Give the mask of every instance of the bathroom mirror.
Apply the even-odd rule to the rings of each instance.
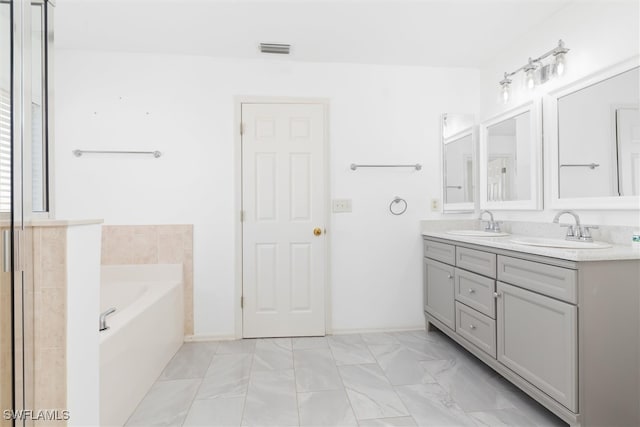
[[[481,126],[480,153],[480,205],[482,209],[506,210],[519,209],[535,210],[541,208],[541,139],[540,102],[531,102],[486,121]]]
[[[621,209],[640,209],[640,69],[636,60],[597,74],[550,94],[550,121],[547,132],[552,158],[549,163],[551,168],[552,204],[554,208]]]
[[[474,128],[474,116],[470,114],[455,114],[447,113],[442,116],[442,121],[443,185],[443,212],[471,212],[475,210],[476,190],[476,140]]]

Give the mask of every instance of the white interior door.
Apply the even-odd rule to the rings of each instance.
[[[241,113],[243,130],[242,142],[243,266],[243,337],[317,336],[325,334],[325,209],[324,106],[320,104],[243,104]]]

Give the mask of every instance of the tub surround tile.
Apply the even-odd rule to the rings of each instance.
[[[298,394],[298,404],[300,420],[300,426],[358,426],[356,419],[346,394],[344,390],[335,390],[333,391],[324,391],[301,393]]]
[[[331,352],[328,348],[316,348],[318,349],[298,350],[294,350],[294,362],[296,378],[296,387],[298,392],[304,392],[343,389],[343,384]]]
[[[405,416],[410,415],[405,406],[394,391],[381,368],[376,364],[365,364],[361,365],[354,365],[340,366],[339,371],[355,414],[358,419],[362,419],[383,418]]]
[[[218,342],[207,342],[197,343],[185,343],[178,351],[163,371],[159,379],[164,380],[202,378],[207,371],[218,346]]]
[[[258,371],[251,374],[242,423],[243,426],[298,426],[299,422],[295,383],[293,370],[281,370],[279,371]]]
[[[208,369],[197,394],[197,399],[206,399],[224,397],[240,397],[246,394],[251,369],[253,354],[227,354],[225,355],[215,355]]]
[[[183,276],[185,315],[184,323],[185,335],[192,335],[194,330],[193,317],[193,225],[102,225],[102,242],[101,261],[102,265],[157,264],[183,264]]]
[[[125,426],[181,426],[187,414],[201,381],[200,379],[191,379],[187,380],[160,381],[155,384],[148,393],[127,422]]]
[[[473,421],[453,400],[446,390],[438,384],[421,384],[396,387],[396,391],[416,421],[418,425],[449,426],[476,426]]]
[[[219,427],[240,426],[245,400],[245,396],[239,397],[195,400],[191,406],[183,425],[185,427],[207,426],[212,427]]]
[[[375,363],[375,359],[366,346],[360,335],[341,335],[337,336],[330,336],[328,340],[332,353],[337,365],[362,364]]]

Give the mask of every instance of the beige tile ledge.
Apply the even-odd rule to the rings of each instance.
[[[104,219],[91,219],[71,220],[49,219],[36,219],[34,220],[26,221],[24,225],[26,227],[66,227],[86,225],[100,224],[104,223]],[[0,227],[6,227],[10,226],[10,220],[0,220]]]

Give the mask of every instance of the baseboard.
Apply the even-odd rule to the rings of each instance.
[[[198,342],[219,341],[226,341],[239,339],[234,335],[224,334],[216,335],[186,335],[184,338],[184,342]]]
[[[338,335],[351,334],[374,333],[385,333],[394,332],[417,331],[425,331],[425,325],[418,325],[420,326],[410,327],[386,328],[367,328],[345,329],[338,329],[334,328],[330,333],[327,333],[327,335]]]

